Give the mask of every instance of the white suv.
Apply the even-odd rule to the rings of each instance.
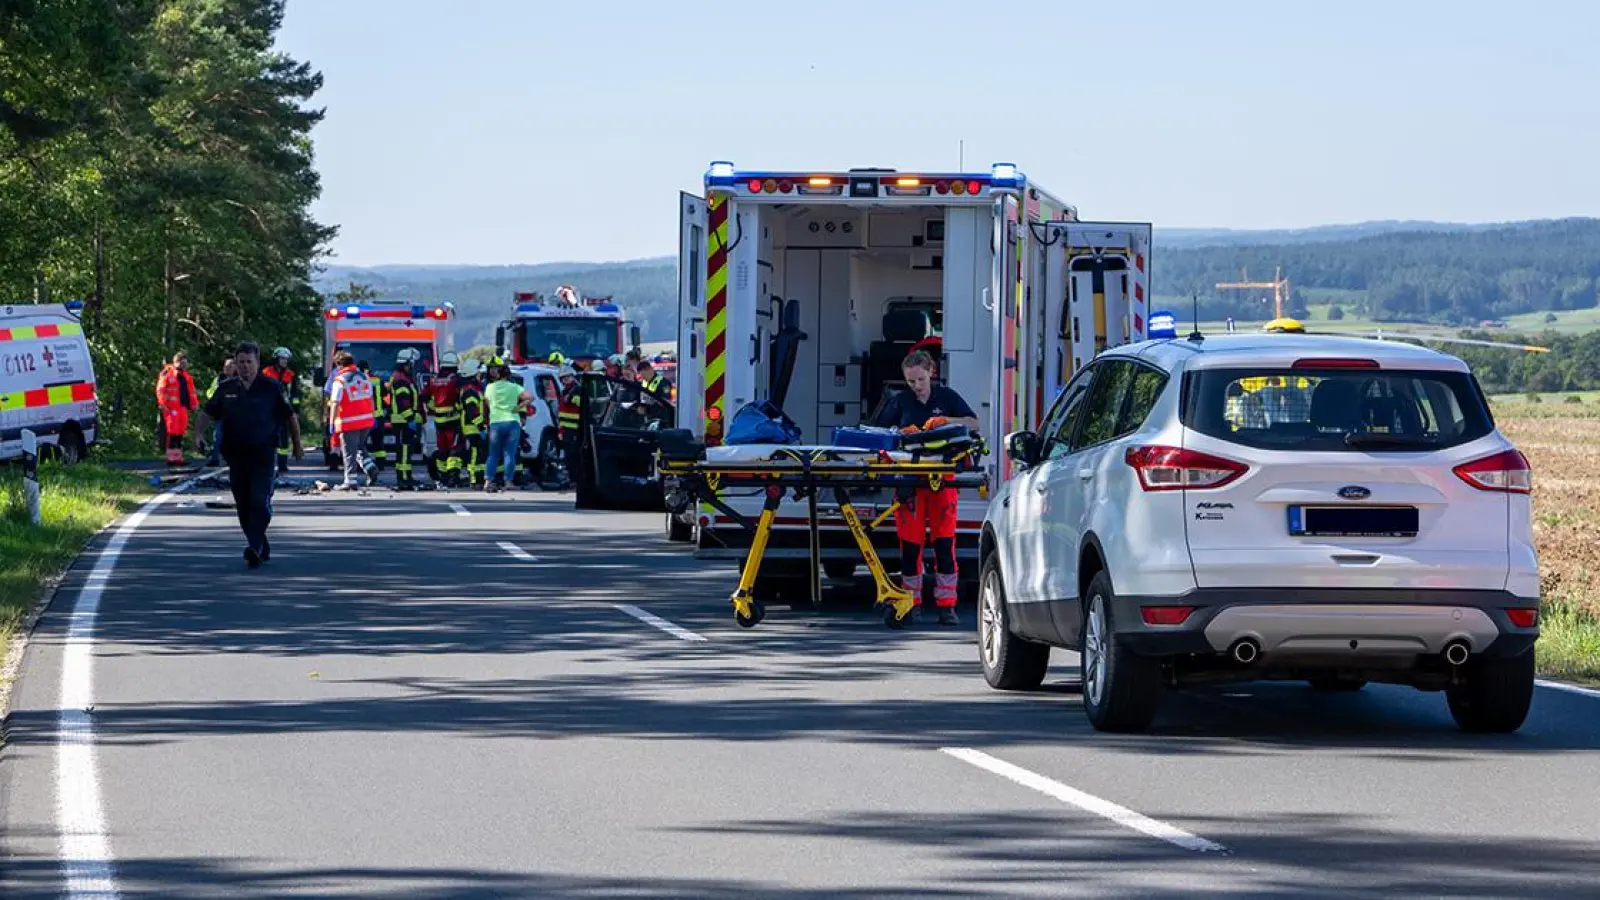
[[[1227,681],[1304,680],[1321,690],[1357,690],[1371,680],[1445,691],[1454,720],[1467,731],[1511,732],[1521,727],[1532,700],[1540,586],[1530,515],[1531,472],[1524,457],[1496,429],[1480,387],[1462,360],[1404,343],[1297,333],[1147,342],[1116,348],[1097,357],[1062,390],[1038,431],[1007,435],[1006,452],[1021,468],[989,504],[981,542],[980,656],[987,682],[998,689],[1035,689],[1044,679],[1051,646],[1081,651],[1084,709],[1097,730],[1138,731],[1149,726],[1165,688]]]

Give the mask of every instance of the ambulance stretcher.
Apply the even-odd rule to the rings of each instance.
[[[738,625],[751,629],[765,617],[764,605],[753,592],[776,514],[786,495],[807,502],[811,566],[810,587],[813,606],[821,603],[818,494],[829,489],[876,584],[876,608],[882,608],[887,627],[902,627],[916,605],[914,593],[891,582],[868,534],[889,518],[899,506],[899,499],[869,524],[864,523],[851,501],[851,491],[893,488],[903,497],[920,487],[936,490],[975,489],[986,496],[988,488],[987,474],[973,465],[987,450],[982,438],[961,425],[954,425],[902,437],[896,450],[877,450],[827,445],[745,445],[707,448],[697,444],[661,448],[655,463],[671,513],[679,513],[695,502],[706,502],[752,533],[752,543],[731,600]],[[759,518],[753,522],[720,499],[721,489],[763,489],[764,503]]]

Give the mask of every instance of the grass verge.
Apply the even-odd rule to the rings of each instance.
[[[136,475],[88,463],[70,467],[48,464],[40,465],[42,526],[35,526],[29,521],[20,465],[0,468],[0,657],[4,656],[16,626],[32,607],[46,583],[64,571],[92,536],[117,517],[132,510],[152,493],[149,486]]]
[[[1539,673],[1545,676],[1592,685],[1600,685],[1600,619],[1586,606],[1561,598],[1545,599],[1541,617],[1541,636],[1536,646]]]

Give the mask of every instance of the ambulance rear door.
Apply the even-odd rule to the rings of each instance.
[[[702,416],[705,369],[706,294],[705,285],[708,243],[706,203],[703,198],[687,193],[680,193],[680,252],[678,265],[679,303],[677,350],[678,354],[676,420],[677,427],[689,429],[698,437],[703,437],[704,427]]]
[[[1044,397],[1052,399],[1079,369],[1103,350],[1144,339],[1148,329],[1149,268],[1152,227],[1147,223],[1081,222],[1048,222],[1045,298],[1046,336]]]

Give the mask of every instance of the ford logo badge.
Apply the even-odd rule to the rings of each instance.
[[[1366,499],[1371,496],[1371,490],[1361,486],[1352,485],[1342,487],[1337,491],[1337,495],[1342,498],[1350,500],[1359,500]]]

